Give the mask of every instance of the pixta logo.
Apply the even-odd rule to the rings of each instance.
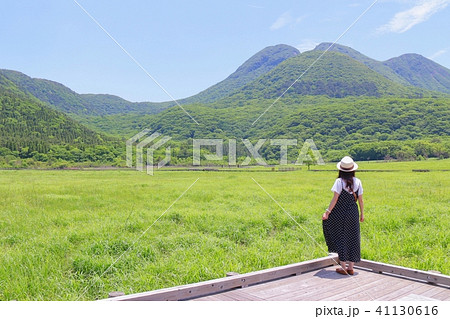
[[[165,150],[165,158],[157,163],[154,163],[154,153],[172,138],[168,136],[164,136],[156,132],[150,135],[150,130],[146,129],[126,141],[126,162],[128,167],[133,167],[133,145],[136,145],[136,169],[139,171],[144,171],[144,149],[146,149],[146,173],[153,176],[155,167],[159,169],[169,163],[171,158],[171,149],[168,145]],[[201,159],[202,155],[207,161],[214,161],[223,162],[224,158],[224,139],[193,139],[193,150],[192,165],[195,166],[201,165]],[[266,162],[260,153],[261,147],[269,141],[265,139],[259,139],[254,145],[247,139],[243,139],[242,142],[249,154],[239,164],[237,161],[237,143],[236,139],[228,139],[228,164],[231,166],[245,166],[250,164],[253,158],[256,164],[266,166]],[[320,153],[312,139],[307,139],[300,150],[295,165],[302,165],[305,163],[315,163],[319,165],[325,165]],[[288,165],[288,146],[295,147],[299,144],[296,139],[269,139],[270,146],[279,148],[280,152],[279,165]],[[201,154],[202,147],[212,147],[216,151],[212,154],[208,153]]]
[[[221,139],[193,139],[193,165],[201,165],[201,147],[212,146],[215,148],[215,154],[205,154],[203,155],[206,160],[213,161],[222,161],[224,156],[223,155],[224,141]],[[305,163],[315,163],[319,165],[323,165],[325,164],[319,151],[316,145],[312,139],[307,139],[303,145],[296,160],[295,165],[302,165]],[[266,143],[267,139],[259,139],[254,145],[247,139],[243,139],[242,142],[250,155],[245,158],[243,162],[239,163],[240,166],[244,166],[249,165],[253,157],[257,165],[268,165],[259,152],[262,146]],[[280,148],[280,154],[279,165],[288,165],[288,146],[297,146],[299,142],[295,139],[271,139],[269,145]],[[231,138],[228,142],[229,146],[228,160],[228,164],[233,166],[237,165],[236,154],[236,140]]]
[[[126,145],[126,163],[128,167],[133,167],[133,146],[136,142],[136,169],[141,172],[144,171],[144,158],[143,154],[144,148],[147,148],[146,165],[146,170],[147,174],[152,175],[154,174],[154,152],[168,142],[172,138],[167,136],[163,136],[159,133],[156,132],[147,137],[151,130],[145,129],[131,138],[127,140]],[[171,158],[171,150],[170,146],[166,147],[165,158],[157,163],[157,168],[159,169],[169,163]],[[158,139],[158,141],[151,145],[151,143]]]

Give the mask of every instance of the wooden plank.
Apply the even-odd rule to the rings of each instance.
[[[438,294],[444,289],[448,291],[450,291],[449,289],[440,287],[436,286],[438,287],[433,287],[433,288],[421,294],[423,296],[427,297],[434,298],[435,295]]]
[[[192,300],[196,301],[222,301],[222,299],[220,299],[220,294],[216,295],[211,295],[202,297],[195,299]]]
[[[419,295],[422,293],[434,288],[434,286],[426,284],[427,283],[417,282],[413,282],[408,285],[391,293],[387,294],[383,297],[385,301],[386,300],[397,300],[402,298],[413,293]]]
[[[230,291],[222,293],[216,295],[216,297],[222,301],[240,301],[239,296],[238,296],[234,294],[233,295],[233,291]]]
[[[302,294],[306,292],[310,293],[315,290],[324,289],[324,285],[317,281],[311,278],[312,280],[308,282],[301,281],[294,285],[285,286],[281,288],[275,287],[271,287],[267,289],[256,292],[251,293],[256,296],[264,299],[273,300],[290,300],[290,297],[294,294]]]
[[[362,300],[372,300],[376,298],[373,295],[372,291],[375,287],[379,287],[385,285],[385,279],[378,277],[367,277],[365,278],[358,278],[358,285],[352,285],[351,287],[347,286],[345,290],[341,292],[328,295],[324,296],[326,300],[350,300],[348,299],[355,300],[355,299]]]
[[[387,279],[389,280],[384,280],[384,284],[383,282],[382,287],[374,287],[372,288],[368,291],[371,296],[374,300],[380,301],[384,301],[388,300],[385,296],[396,291],[405,287],[409,284],[407,281],[403,280],[394,281]]]
[[[278,300],[289,299],[291,294],[295,293],[305,295],[306,293],[310,294],[316,291],[325,291],[330,290],[330,287],[337,288],[345,278],[335,272],[334,268],[330,269],[324,269],[290,279],[292,283],[283,284],[281,280],[271,283],[272,285],[269,289],[261,290],[257,295],[263,298],[269,298]],[[308,274],[310,278],[305,278]]]
[[[450,276],[409,268],[393,265],[366,260],[362,259],[360,262],[355,265],[355,267],[361,267],[373,270],[374,271],[382,273],[388,273],[425,281],[432,283],[444,285],[450,287]]]
[[[226,295],[238,301],[263,301],[267,300],[256,296],[255,296],[252,294],[247,293],[245,288],[243,289],[239,289],[224,293],[220,294],[219,295],[218,293],[219,299],[221,295]]]
[[[411,294],[406,296],[405,296],[398,300],[401,301],[437,301],[439,300],[427,297],[422,296],[422,295]]]
[[[376,280],[368,283],[360,288],[357,288],[357,292],[352,291],[348,291],[334,298],[330,298],[330,300],[361,300],[359,301],[368,300],[378,300],[382,299],[384,295],[404,286],[403,282],[392,282],[378,276],[379,278]]]
[[[354,277],[343,276],[335,272],[335,267],[331,267],[300,276],[299,278],[295,277],[289,280],[297,279],[296,285],[290,284],[286,286],[282,283],[288,279],[279,280],[270,284],[275,286],[269,290],[263,290],[256,294],[260,297],[272,300],[322,300],[341,291],[348,290],[350,285],[362,285],[365,283],[370,283],[375,279],[377,279],[377,275],[367,271],[362,278],[358,278],[358,272]],[[312,273],[314,277],[303,280],[304,276],[308,275]],[[280,285],[282,287],[275,287],[276,284]],[[358,287],[354,286],[355,290]]]
[[[390,284],[389,278],[370,272],[362,270],[356,271],[354,276],[350,277],[346,277],[339,275],[343,279],[331,284],[323,283],[325,285],[332,288],[325,291],[314,291],[313,293],[309,292],[301,297],[301,300],[370,300],[376,298],[372,291],[373,289],[377,290],[376,287],[382,286],[384,287]]]
[[[181,300],[190,299],[206,295],[225,291],[239,287],[250,285],[302,273],[329,266],[334,264],[335,256],[328,256],[322,258],[274,268],[238,275],[197,283],[181,286],[163,289],[113,298],[105,299],[105,301],[146,301],[153,300],[157,301],[172,300]]]
[[[333,284],[333,289],[327,289],[326,291],[317,293],[309,294],[301,300],[337,300],[335,301],[349,299],[349,296],[354,296],[358,296],[359,300],[372,300],[373,295],[370,291],[371,288],[382,285],[384,282],[383,278],[375,278],[367,276],[362,276],[361,278],[357,278],[357,285],[353,280],[349,278],[345,278],[340,286],[335,288]],[[355,298],[351,298],[354,300]]]
[[[444,300],[449,297],[450,297],[450,289],[445,289],[440,288],[442,289],[436,289],[436,294],[435,294],[430,297],[436,299],[440,300]]]
[[[246,293],[243,288],[230,291],[226,292],[193,299],[191,300],[200,301],[252,301],[263,301],[265,300]]]
[[[324,270],[323,268],[320,272],[325,272],[325,276],[323,273],[320,277],[316,277],[314,281],[309,284],[303,285],[303,281],[300,281],[298,287],[291,291],[288,291],[283,294],[274,295],[269,299],[274,300],[323,300],[333,295],[335,295],[341,292],[349,290],[349,286],[354,287],[355,280],[358,280],[360,285],[373,281],[373,278],[367,277],[358,278],[352,277],[347,277],[336,273],[334,268]]]
[[[216,294],[218,295],[207,296],[208,298],[210,297],[214,299],[209,301],[236,301],[236,299],[224,294]]]
[[[266,298],[271,297],[275,295],[290,292],[294,289],[298,289],[298,285],[299,286],[311,287],[314,283],[318,285],[324,284],[321,278],[315,277],[318,271],[313,271],[308,273],[293,277],[286,278],[257,285],[252,286],[245,289],[246,293],[251,293],[262,298]]]

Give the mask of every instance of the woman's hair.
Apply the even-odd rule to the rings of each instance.
[[[338,178],[343,178],[341,179],[345,180],[347,187],[350,191],[353,191],[353,178],[355,175],[355,171],[350,172],[346,172],[339,170],[339,174]]]

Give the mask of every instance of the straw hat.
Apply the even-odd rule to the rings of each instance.
[[[352,158],[348,156],[343,157],[341,160],[337,165],[338,170],[340,170],[346,172],[350,172],[354,171],[358,169],[358,165],[354,162]]]

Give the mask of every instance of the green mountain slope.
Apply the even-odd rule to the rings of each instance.
[[[222,81],[203,91],[198,94],[188,98],[180,100],[180,103],[184,104],[197,103],[208,103],[213,102],[228,95],[254,80],[260,76],[266,74],[277,66],[282,62],[299,54],[300,53],[296,48],[286,45],[279,45],[267,47],[253,56],[245,62],[232,74]]]
[[[359,62],[343,54],[335,52],[326,52],[318,61],[317,58],[323,53],[319,51],[309,51],[287,60],[282,63],[270,72],[247,85],[234,95],[242,99],[251,98],[276,98],[284,92],[298,79],[300,79],[286,92],[286,96],[305,95],[324,95],[339,98],[350,96],[387,96],[416,97],[428,94],[424,90],[400,85],[391,81]],[[315,64],[302,76],[303,72],[315,62]]]
[[[374,71],[382,75],[388,79],[399,84],[413,86],[424,89],[446,93],[450,93],[450,70],[418,54],[407,54],[381,62],[368,57],[349,47],[336,44],[329,49],[329,52],[336,52],[344,54],[364,64]],[[321,43],[313,50],[318,51],[325,51],[330,47],[331,43]]]
[[[10,81],[0,74],[0,156],[9,156],[13,159],[17,157],[22,159],[31,158],[37,161],[59,160],[74,161],[97,161],[112,162],[122,155],[122,144],[120,140],[103,135],[91,130],[60,112],[52,109],[45,103],[30,95],[25,94]]]
[[[411,85],[425,89],[443,92],[450,94],[450,70],[418,54],[407,54],[385,61],[384,64],[388,66],[398,75],[407,81]]]
[[[190,120],[183,111],[177,108],[168,109],[154,116],[143,118],[134,118],[133,124],[124,118],[115,118],[116,125],[135,129],[129,132],[129,137],[145,128],[172,137],[173,143],[179,143],[178,152],[176,144],[173,148],[175,157],[181,153],[186,157],[192,156],[192,138],[217,138],[226,141],[231,138],[237,139],[238,158],[248,154],[240,139],[250,139],[254,144],[259,139],[289,138],[298,140],[298,146],[290,148],[289,155],[295,157],[306,139],[313,139],[325,160],[337,160],[350,153],[358,160],[393,158],[402,159],[414,159],[422,157],[450,157],[450,98],[419,98],[415,99],[392,97],[358,97],[330,98],[322,96],[305,96],[279,100],[255,125],[251,124],[275,101],[260,99],[241,101],[228,98],[219,101],[214,106],[194,104],[185,106],[186,110],[198,121],[200,126]],[[267,141],[259,152],[267,159],[279,160],[279,148],[272,146]]]
[[[137,112],[141,112],[149,114],[154,114],[170,106],[172,103],[153,103],[147,102],[135,103],[127,101],[117,96],[102,94],[78,94],[60,83],[48,80],[32,78],[20,72],[8,70],[0,70],[0,74],[7,78],[16,85],[19,89],[32,95],[40,100],[48,103],[55,109],[68,114],[77,115],[82,117],[87,116],[100,116],[110,114]]]
[[[410,85],[410,83],[394,72],[390,67],[386,65],[381,62],[371,58],[349,47],[343,45],[337,44],[332,45],[332,43],[321,43],[315,47],[314,51],[321,51],[336,52],[344,54],[367,66],[372,70],[382,75],[388,79],[394,82],[404,85]]]

